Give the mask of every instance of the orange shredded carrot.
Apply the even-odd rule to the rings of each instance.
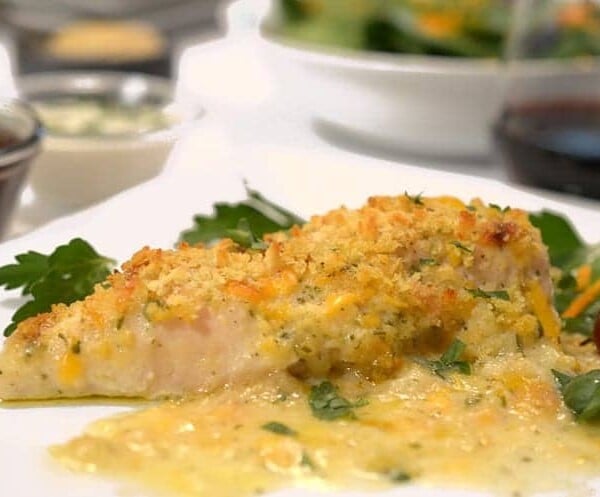
[[[563,318],[575,318],[585,310],[589,305],[593,303],[596,298],[600,297],[600,279],[599,279],[576,297],[562,315]]]
[[[533,309],[542,327],[544,334],[544,336],[557,342],[560,334],[560,324],[557,313],[552,306],[546,294],[537,280],[530,282],[528,296]]]
[[[585,289],[589,286],[591,282],[592,272],[592,267],[588,264],[584,264],[578,268],[576,274],[577,288],[580,292]]]

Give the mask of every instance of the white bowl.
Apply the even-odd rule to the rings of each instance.
[[[258,29],[261,52],[281,91],[292,101],[300,102],[313,116],[346,132],[347,138],[357,137],[385,147],[431,156],[478,157],[488,156],[491,150],[491,127],[501,110],[507,73],[505,64],[495,59],[459,58],[381,53],[337,48],[306,43],[289,39],[280,33],[277,9],[271,8],[263,17]],[[573,64],[547,60],[514,64],[511,69],[512,85],[521,76],[529,78],[528,89],[540,82],[545,85],[550,74],[563,85],[564,79],[573,73]],[[243,3],[253,0],[239,0]]]
[[[59,95],[63,96],[119,94],[129,91],[136,93],[135,98],[148,99],[170,108],[169,114],[174,116],[174,125],[158,131],[126,135],[70,136],[47,133],[42,146],[42,152],[34,162],[28,181],[39,201],[57,206],[72,209],[88,206],[158,175],[163,168],[174,143],[184,127],[201,115],[198,111],[173,103],[173,94],[171,84],[167,79],[137,74],[106,72],[58,72],[34,74],[24,77],[19,83],[19,89],[24,98],[30,100]]]

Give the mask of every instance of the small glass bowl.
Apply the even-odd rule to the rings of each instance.
[[[153,131],[106,135],[74,135],[56,133],[48,125],[43,151],[33,164],[29,182],[37,200],[46,205],[75,210],[100,202],[113,195],[159,175],[175,142],[187,128],[194,125],[203,114],[202,109],[188,102],[176,102],[171,80],[164,78],[134,73],[102,71],[91,72],[63,71],[27,75],[20,80],[18,85],[22,96],[34,105],[49,100],[67,98],[91,98],[106,99],[126,106],[135,103],[150,103],[173,117],[173,122],[166,127]]]
[[[5,235],[21,194],[33,157],[38,154],[42,133],[42,127],[33,109],[27,104],[21,101],[12,99],[0,99],[0,240]]]

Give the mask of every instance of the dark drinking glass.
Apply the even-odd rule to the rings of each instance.
[[[504,99],[504,107],[494,127],[495,142],[512,179],[523,184],[600,198],[600,58],[600,6],[590,1],[521,0],[515,3],[514,22],[507,48],[507,76]]]

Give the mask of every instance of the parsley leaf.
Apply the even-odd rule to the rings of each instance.
[[[214,205],[214,213],[210,216],[198,215],[194,217],[194,226],[190,229],[181,233],[180,240],[190,244],[209,243],[222,238],[228,237],[246,247],[257,247],[258,240],[262,239],[264,234],[287,229],[296,224],[304,224],[304,220],[294,214],[271,202],[255,191],[247,189],[247,199],[237,204],[218,203]]]
[[[444,379],[446,378],[445,374],[453,370],[465,375],[471,375],[471,366],[469,362],[461,359],[466,348],[465,343],[458,339],[455,339],[444,353],[439,360],[430,360],[419,358],[415,358],[416,362],[431,369],[432,372]]]
[[[22,287],[22,295],[26,295],[30,294],[33,283],[41,278],[46,272],[48,268],[48,256],[34,251],[30,251],[26,253],[20,254],[15,257],[17,264],[11,264],[0,267],[0,286],[3,285],[8,290],[14,289]]]
[[[76,237],[67,244],[59,246],[49,256],[36,252],[29,252],[15,256],[17,263],[0,267],[0,285],[9,290],[22,287],[22,294],[33,298],[23,304],[13,315],[11,324],[4,330],[4,335],[8,336],[15,330],[18,323],[27,318],[50,310],[53,304],[61,303],[68,304],[81,299],[92,293],[95,285],[105,279],[116,262],[98,254],[88,242]]]
[[[231,239],[239,245],[248,248],[263,250],[267,248],[266,243],[262,240],[258,240],[255,234],[251,229],[248,221],[245,217],[239,220],[236,229],[229,229],[224,232]]]
[[[475,297],[489,299],[494,298],[509,301],[510,297],[507,291],[503,290],[493,291],[485,291],[479,288],[473,289],[466,289],[469,293]]]
[[[279,422],[273,421],[265,424],[261,426],[262,429],[279,435],[290,436],[296,436],[297,432],[286,425]]]
[[[340,418],[357,419],[353,409],[367,405],[367,401],[363,399],[353,403],[338,394],[338,388],[329,381],[324,381],[317,385],[312,387],[309,396],[309,404],[314,416],[322,420],[332,421]]]
[[[552,370],[561,392],[565,404],[575,415],[577,420],[591,422],[600,420],[600,370],[593,370],[585,374],[576,376],[570,376],[555,370]]]

